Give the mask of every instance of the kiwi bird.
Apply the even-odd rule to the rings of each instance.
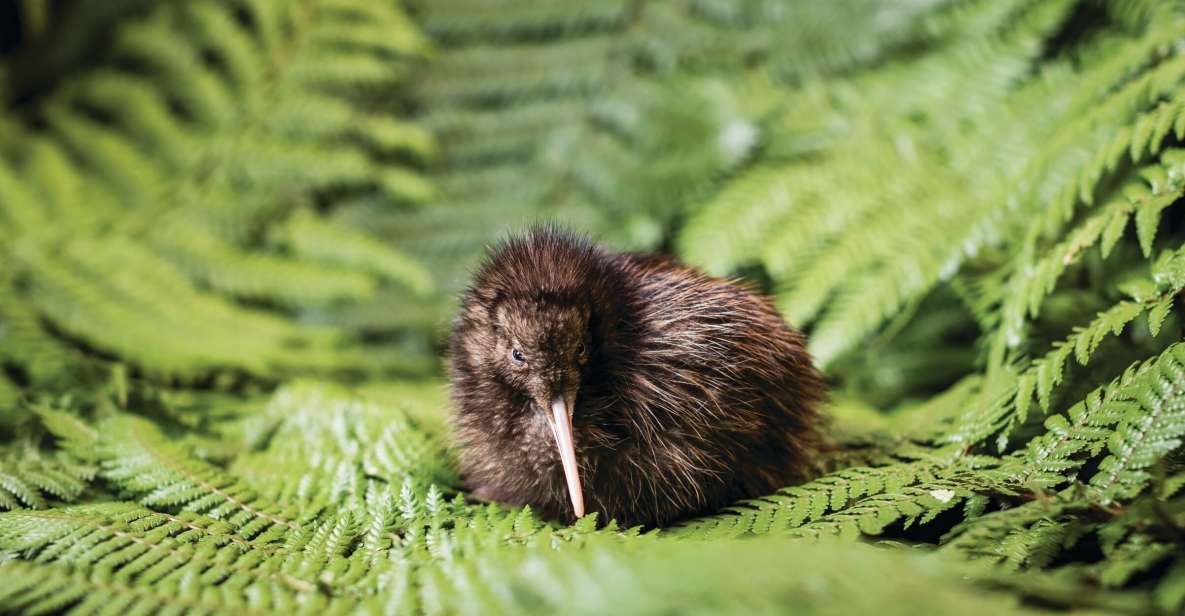
[[[529,505],[546,518],[568,523],[590,512],[625,526],[659,526],[801,481],[809,474],[820,439],[819,407],[825,383],[805,348],[803,336],[785,324],[767,299],[738,282],[711,277],[662,256],[610,253],[584,237],[555,228],[541,226],[493,247],[462,297],[449,345],[454,431],[459,442],[462,477],[472,497],[514,505]]]

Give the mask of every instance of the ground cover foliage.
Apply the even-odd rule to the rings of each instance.
[[[0,84],[0,607],[20,613],[553,613],[783,613],[1074,611],[1178,614],[1185,606],[1185,348],[1180,296],[1185,286],[1185,4],[1167,0],[949,0],[790,2],[767,0],[405,0],[125,0],[102,4],[27,0],[0,3],[6,21]],[[808,332],[813,353],[833,383],[831,442],[817,479],[667,529],[626,529],[592,517],[562,528],[530,512],[465,501],[449,438],[440,349],[455,294],[487,242],[540,219],[557,219],[619,248],[667,251],[714,274],[742,276],[770,292],[788,321]]]

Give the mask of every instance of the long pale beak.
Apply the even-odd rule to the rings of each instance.
[[[551,419],[550,423],[562,463],[570,498],[576,518],[582,517],[585,513],[583,494],[575,454],[571,417],[569,413],[569,406],[561,396],[557,396],[551,402]]]

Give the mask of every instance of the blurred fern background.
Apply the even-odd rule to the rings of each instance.
[[[1185,284],[1185,17],[1180,0],[236,0],[0,0],[0,540],[0,610],[9,613],[746,613],[891,614],[1055,611],[1176,614],[1185,611],[1185,327],[1178,298]],[[452,461],[441,350],[456,293],[488,242],[538,220],[557,220],[621,249],[663,250],[716,275],[741,275],[770,291],[788,321],[809,332],[813,354],[834,383],[831,471],[818,479],[667,529],[624,529],[589,518],[562,528],[523,511],[466,502]]]

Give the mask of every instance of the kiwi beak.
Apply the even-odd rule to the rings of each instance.
[[[583,493],[576,459],[572,427],[571,409],[573,405],[561,396],[556,396],[552,399],[549,417],[549,421],[562,463],[568,490],[576,519],[582,517],[585,513]]]

